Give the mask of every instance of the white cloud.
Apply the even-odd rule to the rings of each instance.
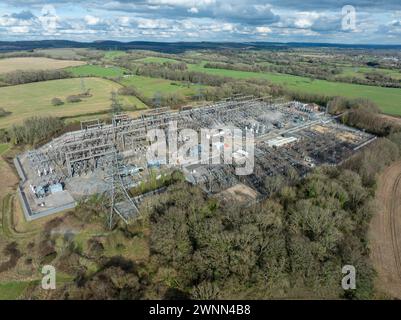
[[[266,26],[258,26],[260,27],[256,27],[255,29],[257,33],[261,34],[265,34],[272,33],[272,29]]]
[[[195,6],[195,4],[198,6],[208,6],[216,4],[216,0],[148,0],[149,5],[150,4],[159,5],[165,5],[176,6],[187,7],[191,8]]]
[[[137,39],[148,40],[167,39],[171,41],[186,40],[225,40],[252,41],[261,39],[268,34],[270,39],[279,41],[366,42],[386,43],[386,37],[393,38],[392,43],[401,43],[401,0],[386,0],[386,9],[375,12],[374,0],[356,0],[355,4],[364,2],[364,6],[358,6],[357,19],[358,37],[350,33],[346,33],[341,30],[341,10],[330,0],[322,0],[305,3],[292,0],[145,0],[56,0],[61,4],[56,6],[58,17],[55,13],[44,16],[40,9],[39,3],[43,4],[46,0],[5,0],[7,13],[0,17],[0,39],[27,38],[47,39],[51,35],[50,30],[54,34],[61,33],[63,38],[91,40],[103,39],[120,40]],[[50,18],[58,24],[53,28],[46,28]],[[389,3],[398,4],[394,11],[389,7]],[[56,3],[49,0],[46,3]]]
[[[298,12],[294,22],[294,26],[298,28],[310,28],[313,24],[315,20],[319,18],[320,15],[318,13],[314,12]]]
[[[85,19],[86,24],[91,26],[99,24],[101,20],[100,18],[90,15],[86,15],[84,19]]]
[[[13,33],[20,34],[24,34],[29,32],[30,30],[31,29],[27,26],[16,26],[8,28],[8,31]]]
[[[138,28],[143,29],[165,29],[169,27],[169,25],[164,21],[162,21],[158,19],[152,19],[141,18],[137,19],[138,24]]]
[[[196,7],[192,7],[189,9],[188,10],[189,13],[195,13],[193,14],[199,13],[199,11]]]
[[[131,22],[131,21],[130,17],[124,16],[122,17],[121,17],[118,19],[119,25],[126,27],[130,26]]]

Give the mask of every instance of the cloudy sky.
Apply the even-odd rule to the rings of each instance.
[[[107,40],[133,41],[138,40],[166,41],[254,41],[356,43],[401,44],[401,0],[219,0],[46,0],[0,0],[0,41],[12,40],[65,39],[82,41]],[[353,7],[343,8],[346,4]]]

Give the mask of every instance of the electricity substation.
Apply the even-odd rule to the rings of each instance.
[[[202,188],[207,194],[240,199],[241,193],[249,201],[268,196],[269,192],[265,182],[270,177],[281,175],[285,176],[293,172],[303,176],[316,166],[327,165],[336,165],[348,158],[359,149],[374,140],[375,136],[343,125],[317,105],[251,97],[237,96],[214,104],[193,108],[186,108],[176,111],[166,108],[152,109],[135,120],[126,114],[115,114],[110,125],[97,120],[82,121],[80,130],[67,133],[38,148],[19,155],[14,162],[21,179],[18,192],[27,221],[76,207],[79,200],[94,194],[106,194],[109,202],[111,217],[116,214],[126,222],[138,216],[140,208],[138,199],[132,196],[130,190],[146,182],[151,175],[157,179],[178,169],[182,171],[187,181]],[[199,133],[203,128],[212,129],[207,146],[211,150],[206,161],[201,161],[201,154],[205,152],[204,144],[193,146],[189,151],[192,160],[188,161],[175,153],[173,162],[168,160],[172,157],[172,151],[167,152],[168,156],[150,159],[147,155],[150,143],[148,132],[157,129],[170,139],[173,133],[170,129],[174,122],[178,136],[176,140],[179,147],[185,144],[187,139],[180,132],[187,128]],[[242,131],[242,143],[228,143],[225,138],[229,131],[233,135],[234,129]],[[247,162],[252,163],[252,170],[248,174],[238,175],[236,170]],[[229,145],[233,161],[228,163],[222,159]],[[254,148],[251,153],[245,146],[251,142]],[[253,136],[252,141],[248,140],[247,136]]]

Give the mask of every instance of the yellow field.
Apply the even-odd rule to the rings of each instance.
[[[0,59],[0,74],[14,71],[19,70],[41,70],[60,69],[73,66],[78,66],[86,63],[81,61],[63,60],[59,60],[47,58],[35,57],[22,57],[20,58],[14,58]]]

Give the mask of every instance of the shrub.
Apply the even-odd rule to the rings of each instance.
[[[53,98],[51,101],[52,105],[55,106],[60,106],[64,104],[64,103],[61,99],[57,98]]]
[[[0,108],[0,117],[4,117],[9,115],[10,114],[12,113],[8,111],[7,112],[4,108]]]
[[[68,96],[66,100],[67,100],[68,103],[78,103],[82,101],[82,100],[79,96],[75,95],[70,95],[72,96]]]

